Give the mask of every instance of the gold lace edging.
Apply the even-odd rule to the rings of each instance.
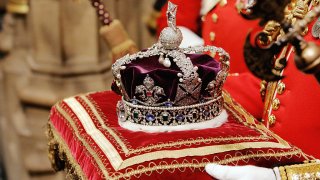
[[[133,149],[129,147],[124,147],[129,145],[128,144],[126,139],[125,139],[121,136],[114,136],[114,134],[111,134],[115,140],[119,143],[119,141],[124,143],[120,146],[124,149],[121,151],[125,153],[125,156],[128,156],[132,154],[139,154],[143,152],[149,152],[152,150],[159,150],[164,148],[168,148],[175,147],[179,148],[183,145],[187,146],[191,146],[193,144],[208,143],[212,142],[231,141],[253,140],[266,140],[271,139],[270,137],[265,134],[266,133],[257,128],[255,124],[251,127],[258,131],[262,134],[261,136],[253,137],[246,137],[248,136],[240,137],[241,136],[233,137],[219,137],[201,138],[185,140],[179,140],[165,143],[161,142],[160,142],[156,144],[151,144],[147,146],[143,147],[139,147],[135,149]],[[80,95],[82,96],[77,96],[81,99],[85,100],[85,105],[90,107],[91,112],[95,109],[98,113],[90,114],[95,116],[90,116],[100,120],[99,121],[100,125],[105,129],[105,126],[102,121],[106,119],[106,117],[103,117],[103,114],[99,108],[99,106],[87,95]],[[247,122],[242,122],[240,117],[238,117],[238,121],[242,123],[244,123],[244,125],[248,126]],[[233,111],[229,108],[228,110],[229,110],[235,115]],[[109,132],[108,128],[106,130]],[[238,109],[242,109],[241,107]],[[225,93],[224,96],[226,96]]]
[[[65,143],[55,131],[52,127],[51,123],[48,123],[47,128],[47,132],[46,132],[48,140],[48,156],[52,166],[55,171],[63,170],[67,173],[66,178],[69,179],[78,179],[85,180],[87,179],[82,170],[80,166],[73,157],[69,150],[68,149],[66,144]],[[59,161],[61,162],[56,162]]]

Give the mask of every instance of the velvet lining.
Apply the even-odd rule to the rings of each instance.
[[[136,86],[143,85],[143,81],[148,74],[155,82],[155,86],[159,86],[163,88],[166,95],[161,101],[171,100],[175,99],[177,89],[179,81],[179,77],[176,75],[181,71],[173,61],[172,58],[169,58],[171,62],[171,67],[167,68],[158,62],[159,56],[153,56],[151,57],[135,60],[128,64],[124,70],[121,70],[121,79],[125,89],[130,99],[132,99],[135,95],[135,90]],[[193,64],[193,65],[198,67],[198,74],[202,81],[201,95],[205,93],[205,89],[210,82],[215,79],[216,75],[220,70],[220,63],[215,60],[210,56],[205,54],[193,54],[191,55],[187,54],[187,58],[189,56]]]

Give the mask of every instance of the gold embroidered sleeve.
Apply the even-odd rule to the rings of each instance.
[[[282,180],[300,180],[315,179],[316,180],[320,179],[320,163],[318,162],[310,162],[308,163],[296,165],[284,166],[280,166],[279,168],[281,179]]]

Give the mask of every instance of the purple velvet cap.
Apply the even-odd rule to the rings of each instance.
[[[165,93],[167,97],[163,97],[160,102],[163,102],[169,99],[173,100],[176,96],[176,93],[179,81],[179,77],[176,75],[181,71],[170,57],[171,64],[172,64],[170,68],[165,67],[158,62],[159,56],[152,56],[133,61],[126,65],[125,69],[121,71],[121,80],[125,90],[131,100],[135,95],[135,88],[143,83],[143,81],[148,74],[154,81],[155,86],[159,86],[163,88]],[[198,71],[199,77],[202,80],[201,95],[205,95],[209,92],[207,92],[205,90],[208,84],[216,78],[217,74],[221,69],[220,67],[220,63],[210,56],[206,54],[186,54],[191,60],[194,66],[198,66]]]

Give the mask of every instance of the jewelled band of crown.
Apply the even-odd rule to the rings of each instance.
[[[117,109],[119,120],[123,122],[125,121],[129,121],[136,124],[146,125],[150,126],[169,125],[174,126],[178,125],[182,125],[194,123],[198,123],[214,119],[216,117],[222,112],[223,104],[223,97],[219,96],[218,98],[210,100],[206,102],[187,106],[171,107],[156,107],[137,105],[124,100],[118,102]]]

